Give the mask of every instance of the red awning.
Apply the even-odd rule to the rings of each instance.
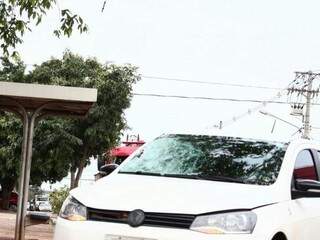
[[[134,145],[136,146],[129,146],[117,147],[111,150],[111,156],[118,157],[126,157],[130,155],[138,148],[140,147],[138,146]]]

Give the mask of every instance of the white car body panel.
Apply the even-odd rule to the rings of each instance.
[[[135,240],[148,239],[161,240],[265,240],[270,240],[278,232],[284,233],[288,240],[318,240],[320,236],[318,231],[320,224],[320,198],[311,198],[291,199],[291,183],[296,157],[301,150],[308,149],[315,149],[320,150],[320,144],[309,140],[297,140],[290,143],[283,160],[283,163],[276,182],[269,186],[263,186],[200,180],[124,174],[118,174],[118,169],[107,177],[96,182],[93,186],[85,188],[79,188],[72,191],[71,195],[88,208],[131,211],[135,209],[141,209],[146,212],[178,213],[189,214],[200,214],[219,211],[239,209],[251,209],[259,216],[253,234],[237,234],[215,235],[206,234],[184,229],[180,229],[142,226],[137,228],[133,228],[126,224],[87,221],[81,222],[73,222],[59,218],[57,223],[54,240],[83,240],[87,239],[98,240],[109,240],[108,234],[118,236],[128,236]],[[130,157],[123,163],[130,161]]]
[[[81,203],[88,207],[100,209],[110,209],[127,211],[131,211],[137,209],[141,209],[147,212],[180,213],[189,214],[198,214],[223,210],[234,209],[249,209],[268,204],[281,201],[275,193],[276,192],[274,187],[243,184],[218,182],[199,180],[175,178],[136,175],[126,174],[118,174],[109,177],[103,178],[91,188],[83,189],[76,189],[71,193],[76,199],[80,199]],[[265,195],[259,194],[262,192],[266,193]]]

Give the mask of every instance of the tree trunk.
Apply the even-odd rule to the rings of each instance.
[[[79,182],[81,178],[85,165],[85,160],[82,159],[80,162],[80,163],[77,169],[77,172],[74,183],[74,188],[78,187],[79,186]]]
[[[1,204],[1,208],[7,210],[8,210],[10,206],[9,202],[11,197],[11,192],[13,191],[15,183],[14,182],[12,183],[2,183],[1,185],[2,189],[2,193],[1,200],[2,198]]]
[[[70,189],[76,188],[75,187],[75,174],[76,170],[73,170],[71,167],[70,171],[71,175],[70,182]]]
[[[78,163],[78,165],[74,167],[76,168],[71,167],[71,180],[70,189],[76,188],[79,186],[79,182],[81,178],[83,171],[86,165],[86,161],[88,158],[88,150],[85,146],[82,156],[82,157]]]
[[[74,168],[71,168],[70,171],[71,175],[70,184],[70,190],[78,187],[79,186],[79,182],[81,178],[83,171],[85,167],[85,160],[82,159],[79,164],[79,166],[76,166],[75,170]]]

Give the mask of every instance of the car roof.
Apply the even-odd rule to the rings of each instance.
[[[164,133],[160,136],[169,135],[195,135],[201,136],[199,135],[206,136],[215,136],[233,138],[238,138],[250,140],[261,141],[277,142],[282,143],[289,143],[293,140],[290,141],[290,139],[285,139],[272,136],[268,135],[260,136],[251,136],[249,135],[225,134],[222,132],[216,132],[212,133],[208,132],[191,132],[185,131],[187,132],[172,132]]]
[[[221,131],[212,132],[206,131],[200,131],[195,132],[189,131],[186,131],[182,132],[172,132],[164,133],[160,136],[167,135],[194,135],[215,136],[226,137],[237,138],[246,139],[248,140],[265,141],[282,143],[286,143],[292,145],[299,145],[304,144],[304,145],[308,144],[311,146],[319,146],[319,151],[320,149],[320,141],[315,140],[311,139],[307,139],[300,137],[292,137],[291,139],[278,137],[271,134],[266,134],[262,136],[256,136],[248,135],[240,134],[242,135],[236,134],[226,134]]]
[[[308,139],[298,138],[299,139],[295,139],[291,141],[290,140],[290,145],[298,146],[301,145],[307,145],[309,149],[310,148],[314,148],[320,150],[320,142],[312,139]]]

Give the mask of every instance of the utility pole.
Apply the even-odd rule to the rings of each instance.
[[[311,103],[312,95],[311,90],[312,92],[313,79],[310,78],[310,74],[309,76],[309,80],[310,79],[307,89],[306,96],[306,109],[304,119],[304,126],[303,124],[304,131],[302,137],[308,139],[310,138],[311,125],[310,124]]]
[[[289,97],[288,100],[291,104],[292,109],[296,112],[293,114],[302,116],[303,130],[302,137],[306,139],[310,139],[311,125],[311,110],[312,100],[319,95],[319,86],[317,89],[313,89],[314,81],[320,79],[320,73],[314,73],[311,71],[307,72],[295,72],[296,76],[294,81],[288,89],[288,93]],[[293,95],[297,99],[294,101],[290,101]],[[303,112],[304,106],[305,108],[305,112]]]

